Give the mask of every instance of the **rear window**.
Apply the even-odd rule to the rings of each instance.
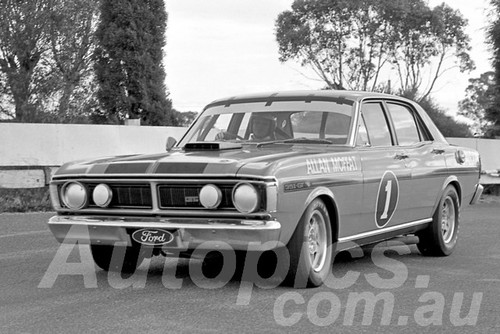
[[[391,103],[387,103],[388,109],[392,119],[396,134],[397,139],[399,145],[404,146],[412,145],[420,142],[420,138],[419,133],[415,119],[412,111],[408,108],[400,104]]]

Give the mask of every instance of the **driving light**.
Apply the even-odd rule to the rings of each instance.
[[[62,200],[66,207],[72,210],[77,210],[83,208],[87,203],[87,191],[85,187],[81,183],[77,182],[69,182],[64,184],[62,188],[61,193]]]
[[[92,196],[93,200],[95,204],[101,207],[107,207],[110,203],[112,199],[112,191],[110,187],[108,185],[104,184],[99,184],[94,188]]]
[[[222,198],[222,193],[220,189],[216,186],[212,184],[207,184],[209,185],[206,185],[200,190],[199,197],[200,202],[204,207],[208,209],[212,209],[216,208],[220,205]]]
[[[242,183],[235,186],[233,193],[233,202],[237,210],[243,213],[251,213],[257,210],[260,203],[260,198],[259,194],[257,190],[253,185],[246,183]]]

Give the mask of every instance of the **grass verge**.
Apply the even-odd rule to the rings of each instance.
[[[50,200],[49,191],[49,186],[43,188],[21,189],[14,189],[0,188],[0,212],[19,212],[42,211],[53,211]]]

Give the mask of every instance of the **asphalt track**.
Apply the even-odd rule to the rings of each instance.
[[[207,279],[200,273],[201,261],[195,261],[154,258],[149,265],[145,262],[135,277],[124,279],[95,268],[89,261],[88,247],[60,248],[45,224],[51,213],[0,214],[0,333],[148,332],[155,333],[211,333],[215,332],[246,333],[361,333],[409,333],[436,332],[459,333],[500,333],[500,202],[492,201],[462,210],[459,244],[451,256],[444,258],[422,257],[414,245],[384,244],[364,251],[365,255],[354,254],[354,259],[344,253],[335,260],[333,275],[338,278],[351,274],[351,278],[314,289],[296,289],[285,287],[262,289],[242,280]]]

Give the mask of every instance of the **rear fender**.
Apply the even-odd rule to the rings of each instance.
[[[462,190],[459,182],[457,177],[453,175],[450,175],[444,182],[438,196],[437,196],[432,212],[434,213],[440,202],[445,190],[450,184],[454,186],[458,193],[459,205],[461,205],[462,201]]]

